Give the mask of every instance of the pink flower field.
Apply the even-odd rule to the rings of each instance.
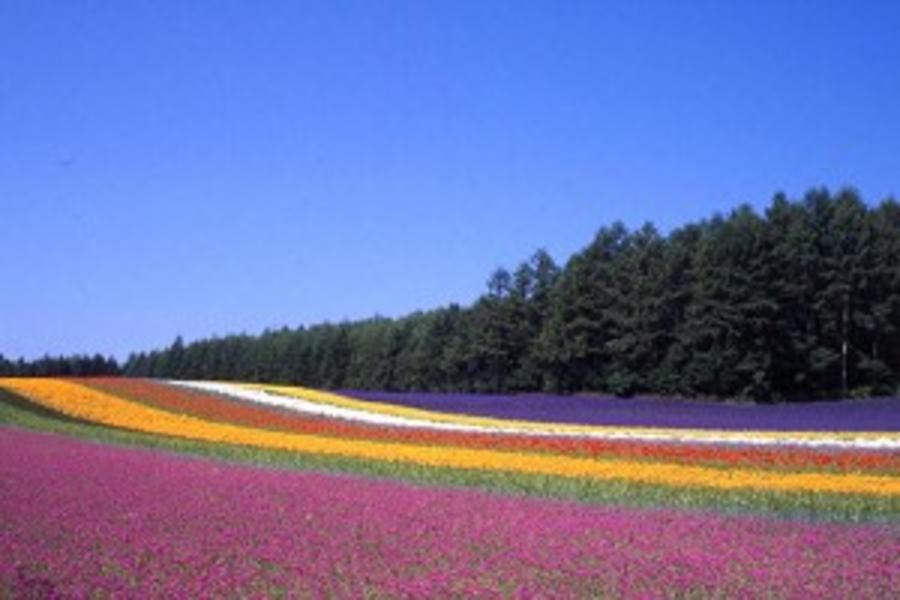
[[[0,428],[0,596],[75,597],[508,597],[680,597],[889,598],[900,593],[900,531],[895,524],[853,524],[794,521],[776,518],[593,506],[568,501],[502,496],[474,490],[422,488],[402,483],[236,465],[145,450],[117,448],[55,435]]]

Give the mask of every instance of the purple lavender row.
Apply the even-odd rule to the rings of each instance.
[[[262,469],[88,443],[50,435],[0,429],[0,597],[72,597],[271,597],[385,597],[684,597],[896,597],[900,591],[900,531],[896,526],[823,524],[695,513],[586,506],[571,502],[505,497],[469,490],[438,490],[350,477]]]
[[[736,430],[807,431],[900,431],[900,397],[832,402],[768,405],[743,405],[645,397],[623,398],[584,395],[562,396],[543,394],[506,395],[342,390],[343,394],[362,400],[382,402],[429,410],[495,418],[598,425],[669,427],[678,428],[706,428]]]

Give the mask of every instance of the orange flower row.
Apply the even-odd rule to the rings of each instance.
[[[842,471],[867,471],[900,473],[900,454],[854,450],[818,450],[787,448],[732,447],[575,438],[557,438],[506,434],[502,435],[384,427],[323,418],[310,417],[274,408],[240,402],[211,394],[144,380],[116,378],[91,378],[79,381],[95,388],[163,409],[209,420],[278,431],[377,441],[390,441],[417,444],[584,456],[675,462],[685,464],[704,464],[761,468],[816,469],[824,468]]]

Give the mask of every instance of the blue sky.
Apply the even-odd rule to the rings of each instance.
[[[618,219],[633,227],[650,219],[663,230],[748,202],[763,208],[777,189],[796,197],[812,186],[856,186],[871,203],[900,192],[900,2],[226,2],[54,2],[0,1],[0,263],[0,353],[10,356],[81,352],[117,354],[210,335],[404,312],[477,298],[491,269],[514,265],[542,246],[561,262],[588,242],[598,227]]]

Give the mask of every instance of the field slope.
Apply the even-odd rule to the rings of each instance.
[[[609,403],[589,419],[541,417],[463,410],[445,398],[331,393],[297,387],[97,378],[89,379],[0,379],[0,509],[0,595],[226,595],[378,597],[491,596],[654,596],[893,597],[900,586],[900,435],[890,414],[868,428],[863,414],[846,429],[812,426],[826,417],[812,413],[807,423],[797,414],[787,427],[760,426],[760,412],[748,411],[708,422],[645,419],[623,424]]]

